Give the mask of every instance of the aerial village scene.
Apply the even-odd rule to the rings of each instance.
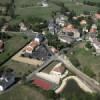
[[[0,0],[0,100],[100,100],[100,0]]]

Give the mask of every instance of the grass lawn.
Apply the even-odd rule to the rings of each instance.
[[[93,0],[93,2],[100,2],[99,0]],[[92,1],[90,0],[79,0],[82,1]]]
[[[12,90],[5,93],[1,95],[0,96],[0,100],[49,100],[37,90],[34,88],[29,87],[25,85],[19,85],[13,88],[12,89]]]
[[[61,8],[57,5],[51,2],[53,1],[60,2],[64,2],[65,6],[66,6],[71,10],[77,11],[75,12],[78,14],[79,14],[83,12],[84,11],[88,11],[92,13],[96,12],[98,8],[96,7],[94,7],[86,5],[76,5],[75,3],[65,0],[49,0],[49,7],[45,8],[38,6],[37,4],[40,0],[35,1],[37,0],[30,0],[30,2],[27,0],[20,0],[22,1],[19,0],[14,1],[16,2],[16,15],[17,13],[20,17],[21,18],[27,18],[29,16],[41,17],[47,19],[48,19],[52,16],[50,16],[52,11],[56,11],[60,9]],[[22,5],[28,5],[28,7],[22,7]]]
[[[5,3],[9,3],[11,1],[9,0],[0,0],[0,3],[5,4]]]
[[[4,52],[0,54],[0,65],[2,63],[15,53],[26,44],[29,40],[29,38],[26,39],[26,37],[25,39],[23,33],[11,33],[13,34],[9,33],[8,33],[11,37],[11,38],[5,41],[5,51]]]
[[[23,63],[18,62],[11,60],[10,60],[4,64],[3,65],[2,67],[7,68],[5,69],[9,68],[13,69],[17,77],[23,77],[25,74],[25,76],[32,72],[32,71],[36,69],[36,66],[31,65]]]
[[[90,67],[90,70],[91,68],[93,72],[98,76],[98,74],[100,74],[100,56],[97,56],[93,55],[91,51],[87,51],[83,48],[80,48],[79,45],[77,46],[72,50],[74,50],[74,54],[73,55],[69,55],[73,57],[74,56],[77,58],[80,63],[82,67]],[[99,80],[100,78],[100,77],[99,75]],[[80,43],[80,45],[81,45],[81,44]]]
[[[28,16],[41,17],[39,18],[49,19],[51,16],[51,12],[54,11],[58,10],[61,8],[59,7],[58,6],[51,3],[50,3],[48,8],[44,8],[36,5],[35,6],[27,7],[23,8],[19,7],[16,8],[16,14],[20,15],[21,18],[27,18]]]
[[[49,7],[47,8],[43,8],[36,5],[37,3],[38,2],[42,0],[15,0],[16,6],[16,14],[20,15],[16,18],[17,20],[21,18],[22,19],[29,17],[29,16],[40,17],[47,19],[49,19],[52,11],[55,11],[60,9],[60,7],[52,3],[51,1],[60,1],[64,2],[64,3],[69,9],[74,10],[79,14],[83,12],[85,9],[85,11],[87,10],[91,12],[96,12],[96,11],[98,8],[85,5],[85,6],[80,5],[76,5],[66,0],[49,0]],[[17,86],[13,88],[12,89],[12,90],[5,93],[1,95],[0,96],[0,100],[49,100],[48,98],[38,91],[39,90],[33,87],[34,88],[32,88],[28,86],[22,84]],[[6,41],[5,50],[5,52],[1,54],[0,55],[0,63],[1,63],[7,59],[26,44],[29,40],[30,39],[25,39],[23,35],[19,34],[11,34],[12,36],[12,38]],[[79,61],[83,67],[86,66],[87,66],[91,67],[96,74],[100,73],[100,57],[96,57],[92,55],[89,51],[86,51],[82,48],[76,47],[74,51],[75,51],[74,57],[75,55],[76,57]],[[2,67],[11,68],[15,70],[16,75],[22,77],[24,75],[29,73],[35,69],[35,66],[30,65],[14,61],[10,60],[9,59],[6,63],[1,66]],[[0,1],[5,2],[8,0],[0,0]],[[24,6],[26,5],[28,7],[22,8],[22,6]],[[47,71],[51,69],[46,69],[45,72],[49,72]]]
[[[78,14],[79,14],[83,12],[84,11],[88,11],[92,13],[96,12],[98,8],[96,7],[85,5],[78,5],[68,0],[69,1],[65,0],[50,0],[48,1],[49,7],[45,8],[39,6],[38,3],[41,3],[42,0],[15,0],[16,9],[15,10],[16,15],[18,15],[17,18],[20,19],[24,19],[30,16],[39,17],[41,17],[45,19],[49,19],[51,17],[51,13],[52,11],[56,11],[60,9],[61,8],[57,5],[53,3],[52,2],[52,1],[59,2],[63,2],[65,5],[66,6],[71,10],[77,11],[75,12]],[[0,0],[0,2],[2,1],[2,3],[5,3],[10,1],[10,0]],[[94,0],[97,2],[98,2],[98,0]],[[79,0],[82,1],[84,0]]]

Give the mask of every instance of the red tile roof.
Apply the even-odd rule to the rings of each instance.
[[[34,81],[33,79],[33,84],[34,84],[40,87],[45,90],[50,90],[52,86],[51,85],[50,83],[45,80],[41,79],[35,79]]]
[[[100,14],[96,13],[98,14],[95,14],[95,17],[98,19],[100,19]]]
[[[64,66],[59,66],[61,67],[57,67],[53,69],[53,71],[60,72],[61,74],[64,73],[65,69],[65,67]]]
[[[35,41],[33,41],[29,43],[24,49],[26,51],[31,51],[39,44]]]

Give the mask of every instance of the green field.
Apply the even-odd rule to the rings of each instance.
[[[0,0],[0,3],[5,4],[6,3],[10,3],[10,0]]]
[[[25,85],[19,85],[15,87],[10,91],[6,92],[6,93],[1,95],[0,98],[0,100],[50,100],[48,99],[37,90],[34,88],[29,87]]]
[[[78,15],[84,11],[90,11],[92,13],[96,12],[99,9],[96,7],[94,7],[86,5],[77,5],[74,3],[70,2],[70,0],[49,0],[49,7],[47,8],[43,8],[37,5],[38,2],[42,0],[15,0],[16,10],[15,8],[16,15],[18,15],[15,20],[10,21],[13,22],[17,22],[19,20],[24,19],[28,17],[40,17],[46,19],[50,19],[52,11],[56,11],[61,9],[60,8],[58,5],[52,3],[52,1],[60,2],[64,2],[65,6],[69,8],[70,10],[74,10]],[[38,91],[38,89],[29,87],[25,85],[22,84],[15,87],[9,91],[1,95],[0,96],[0,100],[49,100],[43,93]],[[5,52],[1,54],[0,55],[0,63],[2,63],[4,61],[25,45],[29,40],[24,37],[23,33],[19,34],[14,34],[8,33],[13,37],[5,42],[6,43],[5,48]],[[82,66],[85,67],[87,66],[91,68],[97,76],[99,75],[100,71],[100,57],[97,57],[91,54],[91,52],[87,51],[86,51],[82,48],[76,47],[74,56],[78,59]],[[35,68],[35,66],[30,65],[17,62],[16,61],[8,60],[6,63],[1,66],[0,67],[4,68],[10,68],[14,69],[15,72],[17,76],[22,77],[26,74],[27,74],[34,70]],[[10,1],[9,0],[0,0],[1,3],[5,3]],[[92,0],[98,2],[100,1],[98,0]],[[79,0],[82,1],[84,0]],[[47,69],[46,71],[48,71]],[[97,78],[99,78],[98,76]],[[51,100],[53,100],[52,98]]]
[[[51,17],[51,12],[54,11],[58,10],[61,8],[59,7],[58,6],[51,3],[50,1],[49,6],[50,7],[46,8],[41,7],[38,5],[37,4],[39,0],[38,1],[34,0],[35,1],[30,0],[30,2],[27,0],[23,0],[19,3],[17,0],[16,5],[16,14],[20,15],[21,18],[27,18],[28,16],[39,17],[47,19]],[[27,7],[23,8],[20,6],[27,4],[29,6]],[[34,4],[33,5],[33,6],[30,5]],[[23,2],[24,1],[26,2]]]
[[[52,11],[56,11],[60,10],[60,6],[57,5],[53,3],[53,1],[58,2],[63,2],[65,5],[67,7],[71,10],[77,11],[76,12],[78,15],[84,11],[88,11],[92,13],[96,12],[98,8],[96,7],[94,7],[86,5],[77,5],[74,1],[74,3],[69,0],[48,0],[49,7],[45,8],[42,7],[37,4],[42,2],[40,1],[42,0],[15,0],[15,6],[16,4],[15,12],[17,16],[16,20],[17,19],[24,19],[31,16],[32,18],[32,16],[35,17],[40,17],[46,19],[52,18],[51,17],[51,15]],[[2,3],[10,2],[8,0],[0,0]],[[94,0],[94,1],[99,2],[98,0]],[[80,2],[82,1],[84,0],[80,0]]]
[[[75,46],[75,48],[73,48],[74,54],[72,55],[68,55],[69,57],[73,57],[73,56],[78,59],[79,63],[80,63],[82,68],[86,67],[90,67],[88,68],[90,69],[96,74],[96,78],[99,82],[100,80],[100,56],[97,56],[93,55],[91,51],[89,51],[91,50],[87,51],[83,48],[80,48],[80,45],[84,45],[82,44],[84,43],[80,43],[79,45]]]
[[[52,1],[59,2],[63,2],[67,8],[68,7],[71,11],[72,10],[76,11],[77,14],[79,14],[83,12],[84,11],[90,11],[92,13],[96,12],[98,8],[96,7],[94,7],[86,5],[78,5],[69,1],[65,0],[56,0],[58,1],[54,0],[49,0],[49,7],[45,8],[41,7],[36,4],[40,1],[42,0],[30,0],[30,3],[29,0],[23,0],[19,1],[21,0],[16,0],[16,14],[19,15],[19,18],[27,18],[28,16],[41,17],[47,19],[49,19],[51,17],[51,13],[52,11],[56,11],[60,9],[60,6],[57,5],[52,3]],[[26,6],[27,7],[22,7],[22,6]]]
[[[16,33],[18,34],[14,33],[16,34],[12,33],[13,34],[9,33],[8,33],[11,37],[11,38],[5,41],[5,51],[4,52],[0,54],[0,65],[2,63],[11,56],[15,53],[26,44],[29,40],[28,37],[26,40],[24,37],[23,33]]]

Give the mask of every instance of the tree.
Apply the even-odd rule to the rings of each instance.
[[[90,67],[85,66],[83,69],[83,72],[89,76],[92,77],[96,76],[95,75],[95,74]]]
[[[9,15],[13,18],[15,17],[15,0],[11,0],[10,4],[8,6],[9,9],[8,14]]]
[[[68,18],[69,21],[72,22],[73,22],[73,17],[77,15],[76,14],[74,10],[72,10],[69,15]]]
[[[89,42],[88,42],[84,45],[89,49],[93,48],[92,47],[91,43]]]
[[[100,40],[100,35],[99,33],[96,37],[99,42]]]
[[[66,14],[64,13],[69,12],[68,6],[67,8],[64,4],[65,3],[63,3],[60,10],[62,14]]]
[[[79,67],[80,65],[80,63],[78,59],[74,56],[70,58],[70,59],[72,63],[75,67]]]
[[[5,15],[7,16],[9,12],[10,6],[10,4],[8,3],[5,5],[6,7]]]
[[[90,15],[90,12],[85,10],[83,13],[83,14],[88,15]]]
[[[65,44],[61,42],[60,41],[58,38],[58,36],[56,34],[52,35],[53,34],[49,33],[47,34],[46,35],[46,36],[48,40],[48,45],[53,46],[59,50],[61,50],[63,48],[67,47],[67,44]]]

